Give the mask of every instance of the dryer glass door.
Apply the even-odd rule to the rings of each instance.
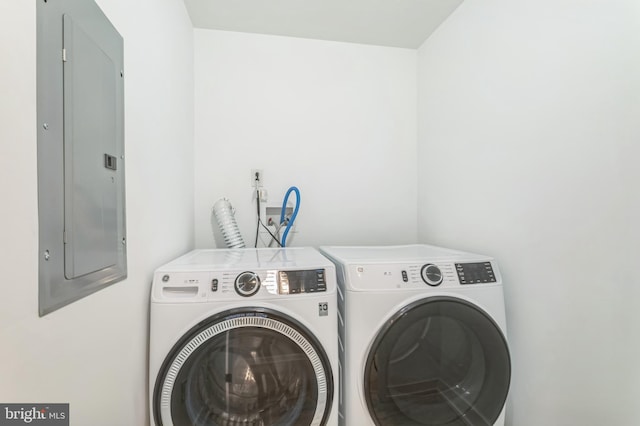
[[[176,346],[165,362],[156,383],[154,395],[154,412],[157,425],[325,425],[332,399],[332,372],[324,350],[310,332],[291,318],[263,309],[256,308],[252,311],[230,311],[209,320],[186,335]]]
[[[377,425],[396,426],[432,425],[467,426],[493,425],[498,418],[504,406],[510,381],[510,358],[505,337],[491,317],[476,306],[463,300],[447,297],[435,297],[421,300],[405,307],[386,323],[374,341],[365,366],[365,391],[369,412]]]

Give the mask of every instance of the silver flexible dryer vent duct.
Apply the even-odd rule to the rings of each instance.
[[[213,213],[220,229],[226,245],[229,248],[244,248],[246,247],[234,216],[235,211],[227,198],[221,198],[213,205]]]

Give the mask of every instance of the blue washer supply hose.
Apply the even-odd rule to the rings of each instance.
[[[295,192],[297,201],[292,215],[287,224],[281,240],[281,246],[284,247],[286,246],[286,240],[289,232],[297,216],[298,211],[300,206],[300,192],[298,188],[293,186],[288,189],[284,198],[281,213],[280,219],[280,223],[284,223],[287,203],[289,197],[291,192]]]

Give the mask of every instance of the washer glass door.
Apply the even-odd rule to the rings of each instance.
[[[178,343],[163,365],[156,384],[154,401],[156,422],[162,425],[294,425],[324,425],[327,419],[332,397],[332,374],[326,354],[312,334],[292,319],[266,310],[260,312],[227,313],[212,319],[197,327]]]
[[[405,307],[386,323],[374,341],[365,366],[365,394],[370,414],[377,425],[394,426],[430,425],[467,426],[493,425],[499,416],[505,403],[510,381],[510,358],[505,337],[489,315],[476,306],[463,300],[449,297],[435,297],[421,300]]]

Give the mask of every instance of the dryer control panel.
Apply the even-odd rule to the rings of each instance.
[[[351,290],[375,290],[441,288],[453,288],[461,286],[470,286],[493,284],[500,284],[501,280],[493,261],[484,260],[465,262],[450,262],[438,260],[433,261],[425,260],[424,262],[406,263],[387,263],[383,264],[371,263],[364,263],[349,265],[346,270],[349,280]]]

